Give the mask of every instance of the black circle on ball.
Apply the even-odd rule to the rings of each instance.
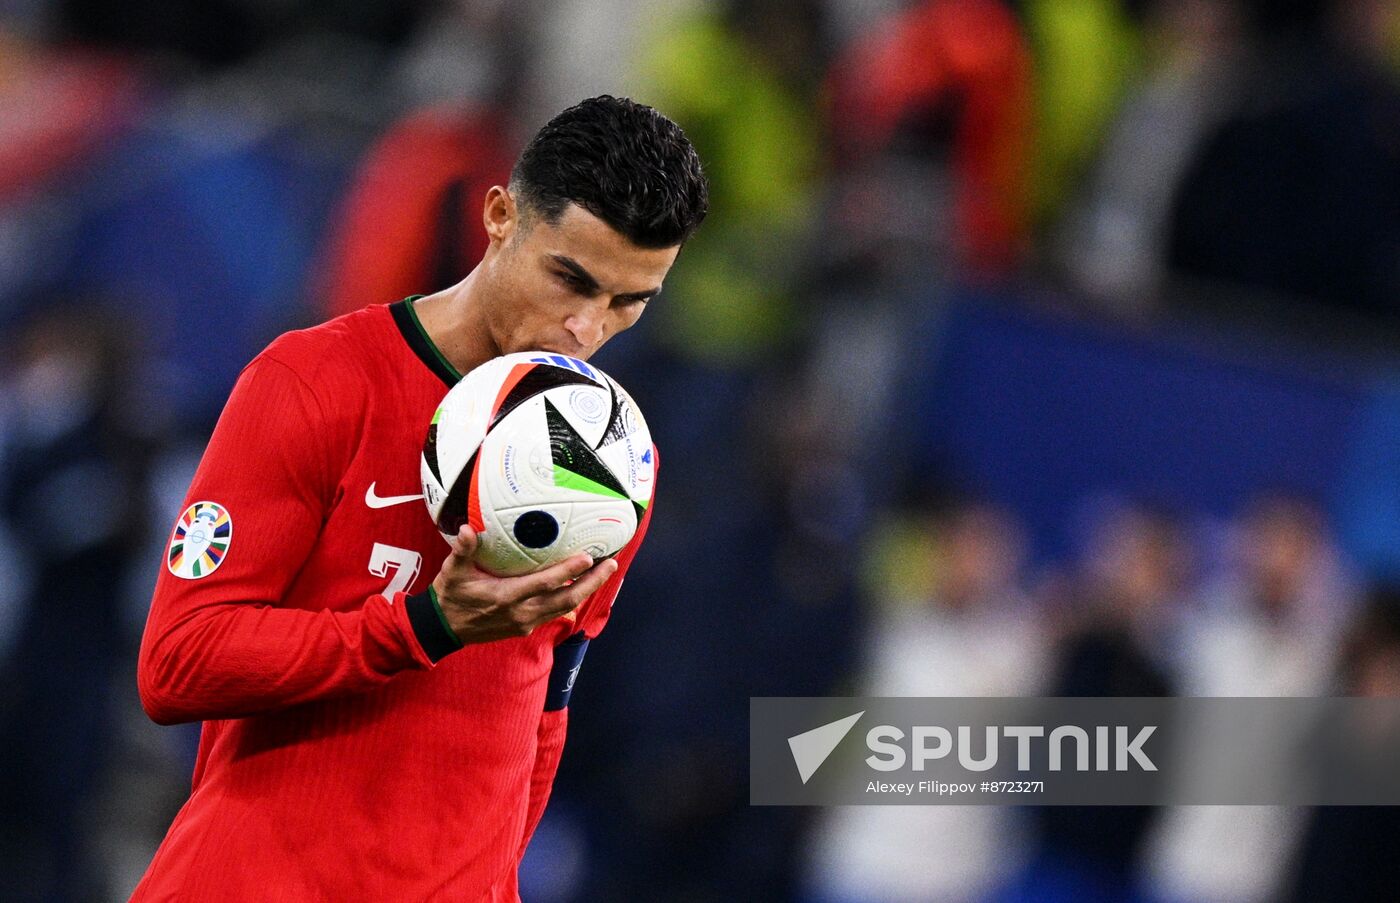
[[[543,548],[554,542],[560,532],[557,520],[546,511],[534,510],[521,515],[515,522],[513,529],[516,539],[524,546],[530,548]]]

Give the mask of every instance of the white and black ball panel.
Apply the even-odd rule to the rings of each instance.
[[[607,380],[613,399],[613,405],[607,426],[597,445],[602,446],[616,442],[639,431],[646,433],[646,426],[634,401],[623,388],[608,376]]]
[[[583,440],[588,445],[596,448],[601,442],[610,420],[614,404],[612,390],[608,387],[579,385],[549,391],[543,394]]]
[[[619,476],[630,498],[644,507],[649,505],[654,491],[655,456],[650,432],[638,406],[624,389],[608,377],[615,401],[615,408],[608,427],[597,450],[604,463]]]
[[[552,460],[555,466],[556,487],[583,487],[588,494],[613,493],[622,498],[627,498],[626,492],[617,475],[604,464],[594,446],[578,433],[566,415],[546,397],[543,401],[546,427],[550,443]],[[579,479],[559,481],[561,471]]]
[[[447,493],[440,478],[430,464],[426,447],[425,452],[420,458],[420,482],[425,502],[436,525]]]
[[[547,392],[520,404],[513,413],[489,432],[479,451],[482,480],[493,485],[492,504],[498,507],[541,503],[562,499],[593,500],[596,494],[560,480],[560,467],[620,493],[624,490],[613,474],[600,467],[596,454],[551,401]]]
[[[444,535],[455,535],[455,530],[445,529],[440,513],[453,490],[459,487],[465,493],[474,457],[489,428],[496,388],[507,376],[513,364],[506,358],[496,358],[471,371],[448,393],[435,412],[429,428],[420,462],[420,476],[428,509]],[[465,504],[454,506],[460,509],[464,520]]]
[[[634,435],[597,449],[598,457],[618,478],[628,497],[644,507],[650,504],[654,488],[655,458],[649,436],[645,437],[645,444]]]
[[[425,502],[437,528],[446,540],[451,542],[462,525],[468,522],[467,504],[469,483],[475,468],[475,453],[460,469],[460,474],[450,487],[444,488],[430,471],[425,458],[420,464]]]

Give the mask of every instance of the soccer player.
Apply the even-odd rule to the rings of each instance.
[[[568,696],[587,642],[601,630],[648,521],[616,559],[593,563],[585,553],[522,578],[496,578],[474,567],[475,535],[465,527],[448,549],[417,496],[419,456],[431,413],[460,374],[500,354],[537,348],[585,359],[638,319],[708,207],[707,187],[697,155],[679,128],[652,108],[604,95],[569,108],[544,126],[520,155],[507,186],[489,190],[483,216],[490,247],[464,281],[435,295],[371,307],[277,339],[244,369],[213,434],[166,553],[140,651],[138,682],[146,712],[160,724],[204,721],[192,790],[133,897],[140,901],[517,900],[517,865],[546,804],[564,740]]]

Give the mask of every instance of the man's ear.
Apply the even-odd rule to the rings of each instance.
[[[483,213],[483,224],[491,243],[505,244],[519,228],[519,210],[514,198],[506,187],[497,185],[490,188],[486,196]]]

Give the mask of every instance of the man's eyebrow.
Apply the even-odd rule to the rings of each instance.
[[[582,266],[570,257],[557,254],[549,254],[549,259],[568,270],[591,291],[596,291],[599,287],[597,280]]]
[[[596,291],[600,288],[597,281],[581,264],[569,257],[557,254],[549,254],[549,259],[568,270],[590,291]],[[625,293],[614,296],[620,300],[628,301],[635,300],[647,300],[661,291],[659,286],[655,288],[637,292]]]

